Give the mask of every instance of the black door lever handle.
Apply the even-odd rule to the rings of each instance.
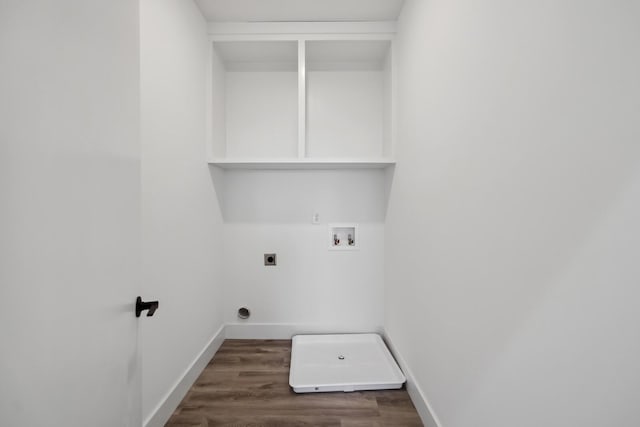
[[[147,317],[151,317],[159,307],[159,301],[151,301],[143,302],[139,295],[136,300],[135,313],[136,317],[140,317],[143,310],[148,310]]]

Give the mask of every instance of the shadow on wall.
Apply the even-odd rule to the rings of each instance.
[[[477,413],[498,411],[506,405],[516,411],[508,416],[512,418],[527,411],[527,405],[515,396],[526,392],[530,399],[552,409],[561,401],[566,410],[558,411],[556,425],[602,425],[616,418],[615,425],[625,425],[637,416],[634,403],[624,403],[637,394],[638,376],[635,361],[640,352],[636,325],[640,319],[635,303],[640,296],[636,281],[640,274],[634,250],[640,242],[640,231],[629,228],[640,215],[640,173],[634,173],[611,190],[611,199],[605,202],[581,238],[574,241],[575,246],[559,262],[544,282],[538,283],[539,293],[513,324],[499,351],[477,374],[475,385],[468,389],[467,400],[455,416],[460,425],[466,425],[473,420],[478,421]],[[602,409],[596,413],[575,409],[602,404]],[[493,390],[508,390],[510,398],[491,396]],[[622,379],[619,372],[632,372]],[[615,402],[604,403],[616,395]]]

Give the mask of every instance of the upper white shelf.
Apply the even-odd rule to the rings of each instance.
[[[224,158],[210,160],[209,164],[226,169],[262,169],[266,170],[275,169],[321,170],[346,169],[383,169],[395,165],[395,160],[387,159],[314,159],[310,158],[298,159],[264,159],[238,158],[234,159]]]
[[[306,35],[299,34],[280,34],[212,35],[209,102],[209,152],[210,163],[223,168],[292,169],[385,168],[393,164],[392,40],[389,34],[325,34]]]

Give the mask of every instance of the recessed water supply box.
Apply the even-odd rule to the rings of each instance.
[[[329,224],[329,250],[354,250],[358,249],[359,241],[358,228],[357,224],[350,224],[342,223],[338,224],[334,223],[335,224]]]

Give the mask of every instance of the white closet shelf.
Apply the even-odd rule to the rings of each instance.
[[[393,108],[392,35],[387,27],[364,34],[344,33],[251,33],[246,26],[240,26],[237,33],[211,35],[210,67],[208,142],[208,162],[220,168],[244,170],[285,169],[309,170],[370,169],[384,169],[395,164],[393,157]],[[356,24],[351,30],[361,27]]]
[[[225,169],[299,169],[303,170],[312,169],[383,169],[396,164],[395,160],[387,158],[374,158],[340,159],[301,158],[289,159],[285,158],[279,159],[234,158],[211,159],[208,163]]]

